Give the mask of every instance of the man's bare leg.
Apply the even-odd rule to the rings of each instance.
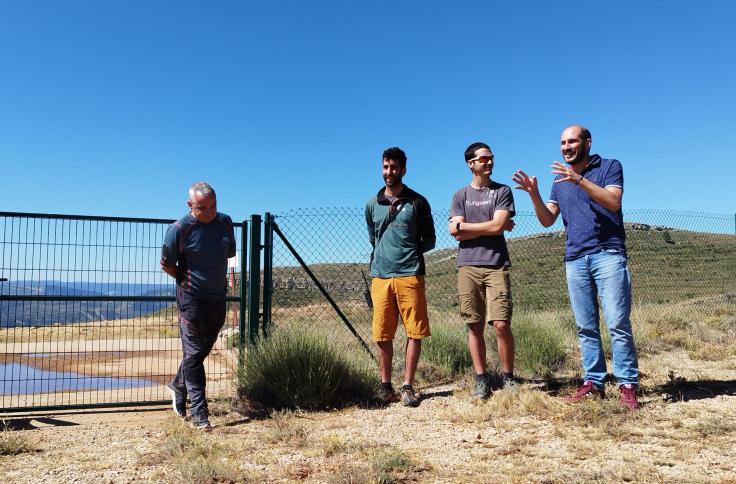
[[[381,383],[391,383],[392,371],[393,345],[393,341],[377,341],[378,351],[378,358]]]
[[[421,352],[421,339],[417,339],[407,338],[405,365],[405,377],[404,384],[413,385],[414,378]]]
[[[485,323],[473,323],[467,325],[469,330],[468,335],[468,347],[473,363],[474,370],[476,375],[486,374],[486,345],[484,335]]]
[[[493,325],[495,329],[496,335],[498,352],[502,370],[506,374],[513,374],[515,344],[513,334],[511,330],[511,326],[508,321],[493,321]]]

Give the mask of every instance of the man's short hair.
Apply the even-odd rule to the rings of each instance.
[[[586,128],[583,126],[579,124],[573,124],[564,129],[566,130],[575,127],[579,128],[580,132],[580,136],[583,141],[586,140],[592,140],[592,136],[590,131]]]
[[[475,157],[475,152],[479,149],[485,148],[486,149],[491,150],[490,146],[485,143],[481,142],[475,142],[470,144],[466,150],[464,156],[466,162],[470,160]]]
[[[205,182],[194,182],[190,187],[188,192],[189,196],[189,200],[193,198],[196,192],[200,192],[204,197],[211,196],[216,196],[215,190],[209,183]]]
[[[402,167],[400,168],[405,168],[407,159],[406,155],[404,151],[397,147],[390,147],[383,151],[382,160],[392,160],[398,163]]]

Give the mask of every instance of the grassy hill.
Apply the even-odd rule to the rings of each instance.
[[[634,289],[635,305],[671,303],[694,299],[736,299],[736,236],[670,229],[654,228],[638,224],[627,224],[627,246]],[[510,239],[508,243],[512,261],[512,288],[515,308],[527,310],[554,309],[568,305],[563,259],[564,249],[564,234],[559,232]],[[367,264],[316,264],[309,267],[336,300],[350,305],[365,304]],[[427,273],[426,282],[429,305],[438,309],[446,309],[456,306],[456,248],[434,250],[426,255]],[[274,272],[274,307],[299,306],[324,302],[321,295],[301,267],[275,267]]]

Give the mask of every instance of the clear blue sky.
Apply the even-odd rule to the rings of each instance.
[[[381,186],[380,153],[390,145],[402,146],[409,156],[406,183],[427,196],[434,208],[447,209],[452,192],[470,180],[461,155],[471,141],[486,140],[496,152],[495,180],[511,184],[510,176],[518,167],[539,176],[544,198],[551,187],[550,161],[557,160],[560,129],[571,123],[584,123],[593,133],[593,151],[623,161],[626,182],[624,208],[661,208],[736,213],[736,114],[735,1],[479,2],[129,1],[1,1],[0,6],[0,162],[3,172],[2,211],[18,211],[171,218],[185,214],[186,188],[193,180],[209,180],[217,189],[220,209],[238,219],[267,210],[276,213],[298,207],[361,206]],[[517,209],[530,210],[527,194],[516,190]]]

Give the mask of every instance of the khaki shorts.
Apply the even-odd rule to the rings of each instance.
[[[501,321],[511,322],[513,308],[509,272],[508,267],[495,268],[480,266],[461,266],[458,270],[458,291],[461,316],[467,324]]]
[[[374,341],[393,341],[398,324],[398,317],[401,316],[408,338],[419,339],[430,336],[425,289],[424,276],[406,276],[391,278],[372,278],[371,295],[373,306],[372,334]]]

